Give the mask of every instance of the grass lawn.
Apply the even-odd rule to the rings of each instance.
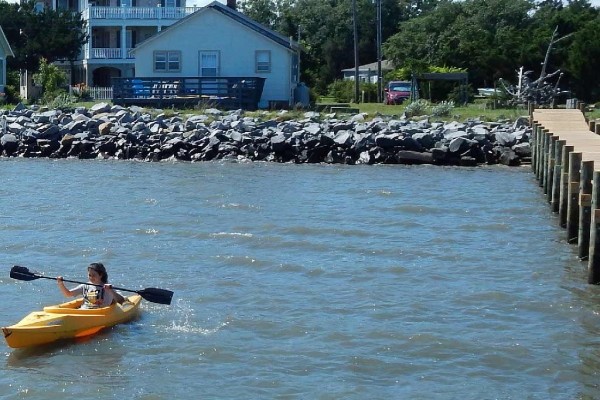
[[[528,117],[528,110],[524,107],[501,107],[493,108],[488,102],[482,101],[478,101],[461,107],[454,107],[449,115],[442,117],[430,117],[432,121],[450,120],[463,121],[478,118],[484,121],[514,120],[522,116]],[[362,112],[366,113],[371,117],[378,115],[395,115],[400,116],[404,113],[407,103],[400,105],[388,105],[377,103],[349,103],[350,107],[359,109]],[[591,120],[596,119],[600,119],[600,108],[595,108],[591,111],[586,112],[586,116]],[[322,103],[329,103],[327,101]]]
[[[490,104],[484,101],[479,100],[462,107],[454,107],[448,115],[441,117],[430,117],[430,121],[449,121],[453,120],[463,122],[469,119],[479,119],[483,121],[514,120],[522,116],[527,116],[527,109],[522,107],[516,108],[496,108],[490,107]],[[367,119],[371,119],[379,115],[385,115],[401,117],[408,103],[400,105],[387,105],[380,103],[349,103],[349,107],[358,109],[359,112],[368,114]],[[165,114],[169,115],[180,114],[200,114],[204,112],[205,108],[195,108],[193,109],[167,109],[163,110]],[[279,116],[280,118],[289,119],[299,119],[303,118],[304,110],[291,110],[285,117]],[[254,115],[269,118],[278,116],[279,112],[275,111],[268,112],[262,111],[256,112],[248,112],[247,115]],[[600,119],[600,107],[586,113],[586,117],[591,120]],[[82,106],[88,108],[101,101],[91,102],[74,103],[72,107]],[[318,105],[329,104],[335,104],[334,99],[322,98]],[[0,104],[0,109],[11,110],[15,105],[4,104]]]

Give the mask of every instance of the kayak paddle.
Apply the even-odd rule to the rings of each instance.
[[[136,293],[146,300],[151,302],[170,305],[174,293],[168,290],[157,288],[147,288],[140,290],[132,290],[113,286],[113,289],[123,291]],[[29,271],[29,269],[25,267],[15,265],[11,268],[10,275],[11,278],[19,280],[28,281],[35,280],[41,278],[54,280],[58,280],[58,278],[45,276],[34,272]],[[80,284],[88,284],[90,283],[63,279],[64,282]],[[100,285],[96,285],[94,286],[103,287]]]

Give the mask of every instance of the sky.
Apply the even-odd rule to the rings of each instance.
[[[185,3],[188,3],[188,6],[195,6],[193,5],[199,6],[203,6],[211,2],[213,0],[189,0]],[[591,5],[600,7],[600,0],[591,0]],[[15,3],[19,1],[20,0],[6,0],[10,3]],[[217,0],[223,3],[226,3],[226,0]]]
[[[214,0],[186,0],[186,5],[189,7],[197,6],[201,7],[206,5],[213,1]],[[10,3],[17,3],[20,1],[18,0],[4,0]],[[220,2],[224,4],[226,4],[226,0],[217,0]],[[600,4],[600,0],[596,0],[599,2]]]

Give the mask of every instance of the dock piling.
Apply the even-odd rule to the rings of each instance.
[[[566,228],[567,226],[567,216],[569,176],[569,167],[570,153],[574,150],[574,146],[568,145],[563,147],[562,158],[562,171],[560,181],[559,213],[559,222],[561,227]]]
[[[580,171],[582,160],[582,153],[578,152],[570,152],[569,157],[568,184],[567,207],[567,219],[566,223],[567,233],[567,239],[569,243],[576,243],[578,239],[579,211],[579,200],[580,178]]]
[[[553,212],[558,213],[559,211],[561,182],[560,181],[562,174],[562,157],[563,149],[566,143],[566,140],[557,140],[555,150],[555,164],[554,168],[552,189],[551,204],[551,208]]]
[[[600,171],[594,171],[593,176],[592,203],[590,235],[590,242],[588,262],[588,284],[600,284],[600,202]]]
[[[577,243],[579,260],[587,260],[587,279],[590,284],[600,284],[600,120],[588,120],[583,112],[585,104],[580,102],[578,109],[535,109],[530,117],[532,124],[531,142],[532,162],[531,168],[550,205],[553,212],[558,212],[559,225],[566,229],[566,238],[569,243]]]
[[[582,260],[588,259],[589,252],[590,238],[591,215],[592,197],[592,183],[594,168],[594,161],[583,161],[581,164],[581,168],[579,204],[580,208],[579,219],[578,246],[578,257]]]

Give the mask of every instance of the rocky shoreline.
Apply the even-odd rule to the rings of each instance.
[[[100,103],[90,108],[77,108],[72,112],[18,106],[13,110],[0,110],[0,154],[4,157],[31,157],[97,159],[124,159],[150,161],[177,160],[193,162],[223,159],[302,163],[359,164],[427,164],[473,166],[484,164],[502,164],[515,167],[531,158],[529,142],[531,130],[525,117],[513,122],[484,122],[477,120],[443,123],[430,121],[426,118],[416,121],[405,118],[382,116],[367,121],[362,114],[342,118],[333,114],[324,114],[310,111],[303,114],[303,119],[289,120],[284,111],[271,119],[245,115],[241,110],[225,112],[210,108],[200,115],[172,116],[161,114],[153,116],[148,110],[137,107],[126,108]]]

